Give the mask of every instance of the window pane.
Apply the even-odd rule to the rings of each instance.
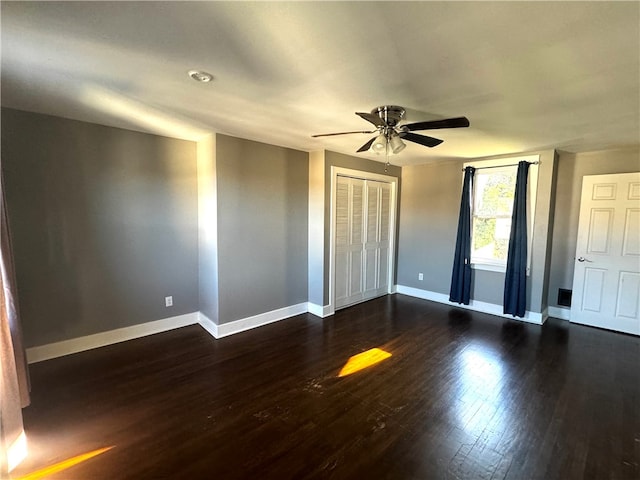
[[[473,227],[472,257],[490,260],[506,261],[510,232],[511,218],[474,218]]]
[[[475,188],[474,215],[479,216],[510,216],[512,211],[515,187],[516,169],[511,171],[503,171],[492,173],[480,173],[477,177],[476,187]]]
[[[494,170],[486,170],[477,174],[474,191],[473,212],[472,257],[475,262],[502,263],[506,262],[511,222],[517,167],[508,167]]]
[[[477,255],[481,249],[487,252],[493,251],[494,236],[496,220],[495,218],[474,218],[473,227],[473,250]],[[491,252],[487,255],[482,255],[488,258],[492,257]],[[491,249],[484,249],[491,244]]]
[[[495,242],[494,247],[494,258],[506,261],[507,257],[510,234],[511,222],[511,218],[498,218],[496,221]]]

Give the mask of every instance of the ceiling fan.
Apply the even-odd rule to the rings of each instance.
[[[410,141],[428,147],[435,147],[444,141],[425,135],[416,134],[411,132],[416,131],[435,129],[468,127],[470,123],[466,117],[460,117],[438,120],[426,121],[399,125],[405,114],[405,108],[398,106],[386,105],[374,108],[370,113],[356,112],[357,115],[373,124],[377,130],[367,131],[354,131],[312,135],[312,137],[319,137],[361,133],[369,134],[378,132],[378,135],[360,147],[356,152],[362,152],[370,150],[378,154],[383,153],[388,154],[390,150],[393,154],[397,154],[406,147],[403,140]]]

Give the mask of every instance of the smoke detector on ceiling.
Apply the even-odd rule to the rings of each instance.
[[[212,81],[214,76],[204,71],[198,70],[189,70],[188,75],[193,79],[201,83],[207,83]]]

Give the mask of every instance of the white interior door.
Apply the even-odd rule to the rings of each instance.
[[[391,187],[387,183],[341,176],[336,179],[335,248],[335,309],[337,309],[388,293],[388,280],[390,253],[390,233]]]
[[[625,174],[585,176],[583,180],[573,286],[571,317],[572,322],[640,335],[640,172]]]

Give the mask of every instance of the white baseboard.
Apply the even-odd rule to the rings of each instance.
[[[278,309],[242,319],[218,325],[201,312],[195,312],[104,332],[30,348],[26,350],[28,363],[34,363],[71,354],[142,337],[198,323],[215,338],[221,338],[308,312],[321,318],[332,315],[331,306],[322,306],[308,302],[303,303]],[[401,285],[395,285],[392,292],[407,295],[453,306],[513,319],[514,317],[502,313],[502,306],[473,300],[467,305],[461,305],[448,301],[448,295]],[[515,319],[542,325],[548,316],[569,320],[570,310],[556,307],[549,307],[541,313],[527,311],[524,318],[515,317]]]
[[[331,306],[327,305],[323,306],[309,302],[307,304],[307,311],[312,314],[316,316],[321,318],[325,318],[335,313],[331,310]]]
[[[545,307],[542,312],[541,315],[541,324],[545,324],[543,323],[549,318],[548,307]]]
[[[265,325],[308,312],[308,306],[307,301],[299,304],[271,311],[226,323],[220,324],[216,324],[205,316],[204,314],[200,313],[200,325],[216,338],[221,338]]]
[[[518,320],[541,325],[543,324],[547,317],[546,311],[541,313],[526,311],[524,317],[515,317],[503,313],[503,306],[495,304],[473,300],[471,300],[469,305],[459,304],[454,302],[450,302],[448,295],[401,285],[396,285],[396,291],[397,293],[445,304],[456,307],[494,315],[506,318]]]
[[[550,317],[557,318],[564,320],[570,321],[571,314],[571,310],[569,308],[555,307],[550,306],[549,308],[548,306],[548,313]]]
[[[131,326],[71,339],[26,349],[28,363],[34,363],[71,354],[146,336],[198,323],[199,319],[198,312],[191,313]]]
[[[218,325],[201,312],[196,312],[145,323],[53,343],[29,348],[26,351],[28,363],[34,363],[71,354],[167,331],[185,326],[198,324],[215,338],[220,338],[258,327],[294,316],[309,312],[323,318],[327,316],[327,307],[316,306],[307,302],[278,309],[242,319]],[[322,314],[317,315],[315,311]]]
[[[215,338],[219,338],[218,325],[204,314],[202,312],[198,312],[199,320],[198,322],[202,328],[204,328],[209,334]]]

